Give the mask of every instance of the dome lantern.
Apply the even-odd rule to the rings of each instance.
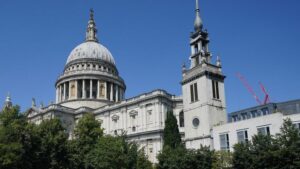
[[[90,9],[90,18],[88,22],[88,25],[86,33],[86,41],[91,41],[98,42],[97,35],[97,31],[96,24],[94,20],[94,13],[93,9]]]

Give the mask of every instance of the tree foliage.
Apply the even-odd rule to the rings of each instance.
[[[104,135],[101,127],[101,123],[96,120],[93,114],[86,114],[79,120],[74,131],[74,137],[70,141],[66,132],[59,119],[51,119],[42,121],[39,125],[28,123],[25,117],[19,110],[18,106],[3,109],[0,113],[0,168],[3,169],[107,169],[149,169],[154,168],[145,153],[143,148],[139,150],[139,145],[133,142],[127,142],[125,134],[117,137]],[[202,147],[197,150],[192,150],[186,149],[181,141],[176,119],[172,112],[168,112],[164,133],[164,144],[163,149],[159,154],[157,158],[158,160],[157,169],[228,169],[232,168],[237,169],[296,169],[300,168],[300,138],[299,131],[289,119],[285,120],[281,128],[280,133],[274,136],[264,135],[259,134],[252,137],[251,141],[245,143],[235,144],[233,153],[221,151],[217,152],[211,151],[209,147]]]
[[[0,168],[6,169],[15,169],[24,168],[24,165],[26,165],[25,161],[27,152],[26,153],[26,148],[24,145],[26,142],[27,138],[26,121],[24,117],[19,113],[19,109],[18,105],[13,107],[9,108],[2,109],[4,110],[0,113]]]
[[[214,153],[213,151],[212,164],[212,169],[231,169],[232,167],[232,153],[227,151],[215,151]]]
[[[183,147],[178,147],[174,149],[168,146],[166,146],[163,150],[158,156],[158,160],[159,162],[157,165],[157,169],[207,169],[211,169],[212,167],[212,151],[210,151],[209,147],[201,147],[200,149],[196,150],[189,150]]]
[[[253,137],[251,142],[245,143],[236,144],[234,147],[233,160],[233,168],[238,169],[256,169],[260,168],[277,169],[293,169],[300,168],[300,141],[299,130],[295,128],[290,119],[286,119],[281,128],[281,132],[274,137],[272,136],[259,134],[254,136]]]
[[[182,146],[180,132],[179,134],[179,130],[176,117],[174,116],[172,111],[168,111],[170,112],[167,112],[167,117],[165,123],[165,127],[163,132],[164,136],[164,146],[168,146],[172,148],[175,148],[179,146]]]
[[[66,132],[59,119],[55,119],[44,120],[38,125],[28,123],[22,113],[19,112],[19,107],[15,106],[10,108],[6,108],[0,112],[0,168],[3,169],[86,169],[123,169],[151,169],[152,165],[149,161],[143,150],[139,150],[138,145],[134,143],[130,143],[126,141],[125,136],[114,137],[110,136],[103,136],[103,130],[100,123],[96,120],[92,114],[86,114],[79,120],[74,132],[74,138],[70,141]]]
[[[39,148],[37,152],[36,151],[38,158],[38,168],[43,169],[64,169],[68,167],[69,160],[68,153],[67,145],[68,143],[68,134],[65,132],[63,127],[59,119],[52,119],[50,120],[44,120],[37,128],[37,132],[39,144]]]
[[[176,117],[174,116],[172,110],[167,113],[167,118],[165,122],[164,135],[163,140],[164,138],[164,145],[162,150],[157,157],[158,160],[157,169],[210,169],[212,164],[212,151],[210,151],[209,147],[202,147],[197,150],[189,150],[184,147],[182,142],[177,123]]]

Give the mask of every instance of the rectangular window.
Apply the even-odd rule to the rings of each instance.
[[[69,96],[69,82],[66,82],[66,98],[64,99],[68,100]]]
[[[110,96],[111,90],[111,86],[110,85],[112,84],[108,83],[107,84],[107,93],[106,93],[108,101],[109,100],[111,100],[111,94]]]
[[[234,122],[238,121],[238,117],[239,116],[235,115],[233,116],[232,117],[232,118]]]
[[[269,114],[269,112],[268,108],[265,108],[261,109],[261,110],[264,116],[265,115]]]
[[[84,97],[89,98],[90,98],[90,80],[85,80],[85,90],[86,96]]]
[[[194,94],[193,85],[190,85],[190,92],[191,98],[191,102],[194,102]]]
[[[247,118],[247,111],[246,113],[242,113],[241,115],[243,120],[246,120]]]
[[[266,135],[270,135],[270,127],[268,126],[264,126],[266,127],[260,127],[257,129],[258,133],[259,134]]]
[[[82,98],[83,96],[82,86],[83,84],[82,80],[78,80],[77,85],[77,96],[78,98]]]
[[[257,116],[257,111],[255,110],[250,112],[252,113],[251,114],[252,118],[258,117]]]
[[[221,134],[220,137],[220,146],[221,150],[225,151],[229,151],[230,150],[229,137],[228,133],[224,134]]]
[[[216,98],[219,99],[220,99],[219,94],[219,86],[217,81],[215,81],[216,86],[215,84],[216,90]]]
[[[92,80],[92,98],[95,99],[97,98],[97,80]]]
[[[190,87],[191,102],[199,101],[198,100],[198,94],[197,83],[193,83],[195,84],[191,84]]]
[[[194,86],[194,95],[195,101],[198,101],[198,96],[197,83],[195,83]]]
[[[220,99],[219,92],[219,85],[217,81],[213,80],[212,79],[212,84],[213,98],[216,99]]]
[[[298,122],[296,123],[294,123],[295,129],[296,127],[299,131],[300,129],[300,123]]]
[[[199,48],[197,43],[194,47],[195,51],[195,55],[196,54],[199,52]]]
[[[238,143],[244,143],[248,142],[248,135],[247,130],[242,130],[244,131],[238,131],[237,134]]]
[[[216,97],[215,84],[213,79],[212,81],[212,88],[213,94],[213,98],[217,98]]]
[[[152,110],[147,110],[147,115],[146,116],[147,118],[146,123],[148,124],[152,124]]]

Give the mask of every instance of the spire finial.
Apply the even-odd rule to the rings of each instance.
[[[196,16],[194,24],[194,28],[196,32],[201,31],[203,27],[202,19],[201,19],[200,15],[199,2],[200,1],[196,0],[196,11],[195,9],[196,13]]]
[[[90,18],[88,22],[88,25],[86,33],[86,41],[91,41],[98,42],[97,35],[97,31],[96,24],[94,20],[94,10],[92,9],[90,9]]]
[[[36,102],[35,98],[32,98],[32,107],[36,107]]]
[[[217,59],[216,65],[220,67],[222,66],[221,60],[219,55],[218,54]]]
[[[90,20],[94,20],[94,11],[92,7],[90,10]]]

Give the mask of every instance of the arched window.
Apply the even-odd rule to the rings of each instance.
[[[184,127],[184,113],[182,110],[179,114],[179,125],[180,127]]]

